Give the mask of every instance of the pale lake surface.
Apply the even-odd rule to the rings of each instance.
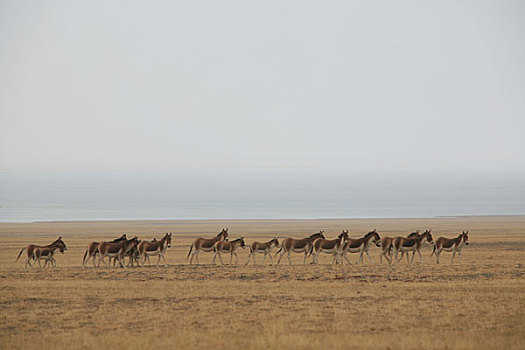
[[[421,217],[475,215],[504,215],[525,214],[525,176],[518,174],[462,172],[420,173],[397,171],[385,173],[341,171],[335,170],[253,169],[249,170],[187,170],[154,173],[136,172],[79,173],[55,174],[0,173],[0,222],[60,221],[65,220],[212,219],[257,219],[378,218]]]

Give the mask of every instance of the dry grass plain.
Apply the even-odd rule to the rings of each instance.
[[[71,222],[16,224],[0,224],[0,345],[1,349],[156,348],[160,349],[185,348],[239,348],[248,349],[271,348],[307,349],[313,348],[404,349],[471,349],[476,348],[525,349],[525,216],[415,219],[331,220],[155,221]],[[245,236],[248,242],[279,236],[302,237],[322,229],[332,238],[346,227],[354,238],[376,227],[382,236],[404,235],[416,229],[431,228],[435,238],[442,235],[452,237],[463,229],[470,229],[470,244],[463,252],[463,263],[450,265],[450,253],[442,253],[442,265],[436,265],[429,244],[423,248],[423,262],[409,266],[406,261],[394,266],[378,265],[379,250],[374,246],[371,251],[376,263],[363,266],[329,266],[330,257],[324,256],[320,267],[302,265],[302,255],[296,254],[293,267],[283,260],[281,266],[243,266],[249,250],[239,253],[239,266],[210,266],[211,254],[201,254],[201,266],[189,266],[185,258],[192,238],[214,236],[223,227],[229,227],[230,237]],[[113,239],[124,233],[146,239],[160,237],[165,232],[174,232],[174,239],[167,255],[168,267],[150,267],[130,269],[81,268],[82,255],[89,241]],[[58,236],[62,235],[68,247],[66,254],[57,254],[57,268],[25,270],[23,261],[15,262],[18,251],[29,243],[48,244]]]

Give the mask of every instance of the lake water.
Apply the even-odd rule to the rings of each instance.
[[[386,173],[338,171],[272,169],[268,170],[189,170],[161,173],[127,172],[48,174],[0,173],[0,222],[21,222],[67,220],[165,219],[238,219],[286,218],[295,219],[340,218],[421,217],[475,215],[502,215],[525,214],[525,178],[522,174],[482,173],[469,172],[455,173],[420,173],[397,171]]]

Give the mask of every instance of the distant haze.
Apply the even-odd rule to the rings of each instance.
[[[167,171],[191,168],[295,168],[364,170],[417,169],[465,169],[471,171],[496,168],[510,171],[525,170],[525,1],[197,1],[16,1],[0,2],[0,172],[125,171]]]

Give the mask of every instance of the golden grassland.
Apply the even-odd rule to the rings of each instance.
[[[0,224],[0,349],[73,348],[238,348],[248,349],[271,348],[308,349],[312,348],[413,349],[468,349],[477,348],[524,349],[525,343],[525,216],[415,219],[164,221],[58,222],[54,223]],[[247,249],[239,253],[239,266],[211,266],[211,254],[201,254],[201,266],[189,266],[186,257],[192,238],[215,236],[224,227],[228,227],[232,239],[243,235],[247,242],[266,240],[274,236],[303,237],[321,229],[334,238],[343,228],[349,229],[352,237],[360,236],[374,228],[383,236],[405,235],[416,229],[432,228],[435,239],[440,236],[454,237],[465,228],[469,230],[471,244],[464,249],[463,262],[450,265],[450,253],[443,253],[440,266],[430,257],[431,245],[423,248],[423,262],[409,266],[405,260],[394,266],[378,265],[379,248],[373,247],[371,252],[376,264],[370,264],[365,256],[365,266],[330,266],[330,256],[322,256],[322,266],[302,265],[302,255],[296,254],[290,267],[284,258],[280,266],[244,266],[248,253]],[[174,232],[172,245],[167,254],[168,267],[120,268],[81,268],[85,246],[92,240],[110,240],[124,233],[144,239],[159,238],[166,232]],[[29,243],[48,244],[61,234],[69,249],[63,254],[56,254],[57,268],[25,270],[23,260],[15,261],[20,249]],[[352,254],[350,258],[355,261],[358,255]]]

